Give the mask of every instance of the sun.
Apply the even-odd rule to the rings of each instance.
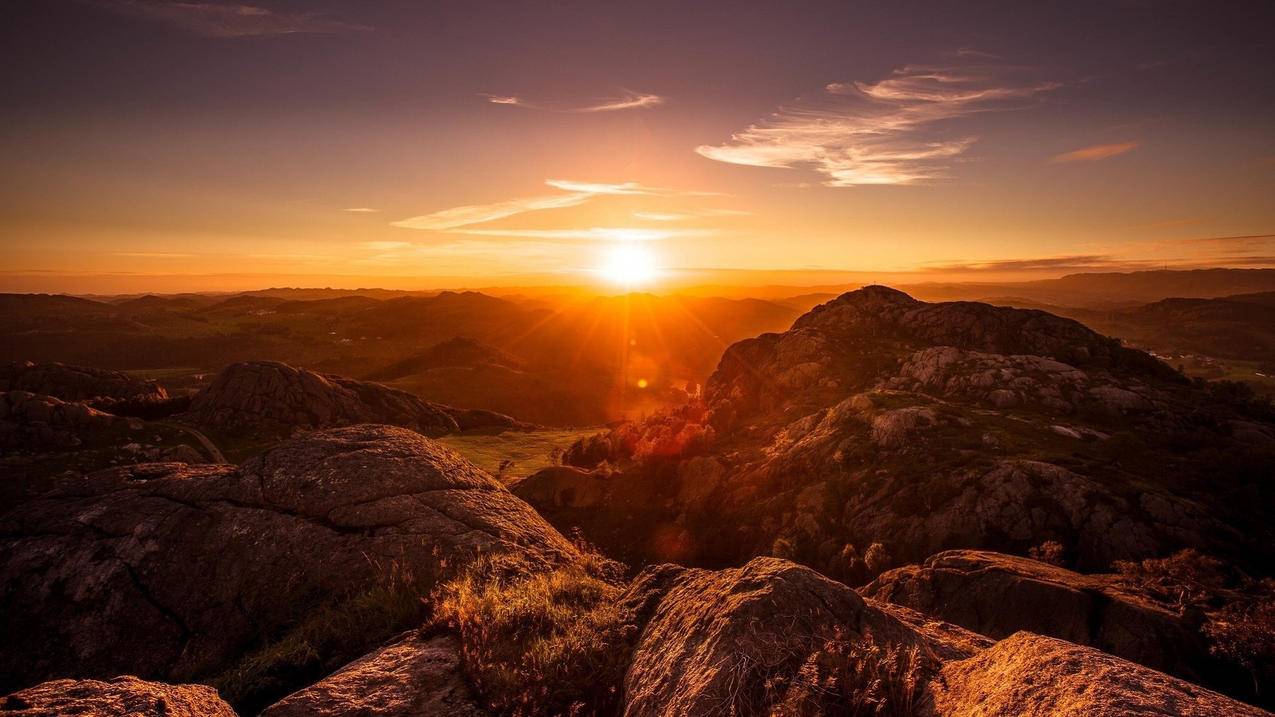
[[[611,246],[605,253],[597,270],[601,277],[611,283],[631,287],[648,284],[657,278],[659,273],[654,253],[647,247],[632,243]]]

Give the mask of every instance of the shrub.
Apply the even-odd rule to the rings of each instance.
[[[922,662],[918,647],[903,648],[893,645],[886,647],[876,644],[869,633],[855,640],[846,640],[840,630],[810,655],[793,678],[783,685],[772,685],[772,689],[781,688],[781,693],[771,714],[783,717],[811,717],[827,715],[898,717],[916,714],[916,701],[922,679]]]
[[[473,568],[440,587],[434,597],[435,613],[432,625],[457,631],[462,645],[462,665],[489,710],[508,716],[613,714],[619,705],[620,690],[636,631],[629,614],[618,606],[620,565],[588,551],[584,561],[546,572],[533,570],[522,558],[506,555],[481,559]]]
[[[892,557],[881,543],[872,543],[864,554],[863,559],[869,573],[874,576],[878,575],[888,569],[892,563]]]
[[[1064,549],[1061,543],[1050,540],[1029,549],[1029,557],[1038,561],[1061,567],[1065,566],[1065,558]]]
[[[1181,611],[1196,607],[1203,607],[1217,598],[1218,592],[1226,586],[1228,576],[1224,565],[1217,559],[1204,555],[1193,549],[1186,549],[1165,558],[1147,559],[1139,562],[1117,561],[1113,564],[1117,572],[1127,581],[1158,599],[1176,607]]]

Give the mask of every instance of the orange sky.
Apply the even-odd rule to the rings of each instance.
[[[917,27],[906,10],[851,13],[836,3],[804,5],[781,18],[743,3],[731,17],[686,11],[668,26],[673,5],[621,10],[528,11],[484,3],[467,13],[408,9],[392,3],[319,3],[325,10],[300,12],[296,2],[263,3],[247,17],[211,0],[175,7],[137,0],[84,4],[51,2],[16,4],[19,33],[4,44],[0,91],[15,99],[0,115],[5,182],[0,187],[0,290],[103,291],[245,288],[267,284],[380,285],[405,288],[606,282],[597,268],[616,264],[616,251],[672,280],[689,269],[761,272],[695,276],[772,279],[765,270],[836,270],[886,278],[988,280],[1171,266],[1275,266],[1275,93],[1267,76],[1272,45],[1252,27],[1270,8],[1259,3],[1158,11],[1130,6],[1100,14],[1082,2],[1063,18],[1024,8],[1014,36],[998,25],[1002,17],[977,9],[934,32]],[[1082,47],[1055,39],[1057,33],[1088,40]],[[886,30],[900,33],[886,46],[873,38]]]

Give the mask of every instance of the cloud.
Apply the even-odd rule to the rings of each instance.
[[[1160,264],[1155,262],[1120,260],[1107,255],[1070,255],[1064,256],[1029,259],[996,260],[981,262],[966,262],[927,266],[923,270],[929,272],[960,273],[1026,272],[1037,271],[1076,271],[1098,269],[1114,270],[1121,269],[1137,269]]]
[[[1275,242],[1275,234],[1261,234],[1256,235],[1219,236],[1215,237],[1199,237],[1180,240],[1180,241],[1193,244],[1209,245],[1226,248],[1233,251],[1250,249],[1257,247],[1264,247]]]
[[[138,17],[159,21],[201,36],[213,38],[243,38],[280,36],[294,34],[343,34],[371,31],[371,27],[332,19],[325,14],[310,12],[283,12],[248,4],[194,0],[180,1],[158,0],[99,0],[97,4],[114,11]]]
[[[823,185],[840,187],[875,184],[910,185],[946,177],[948,166],[971,147],[978,137],[952,133],[947,122],[978,113],[1017,110],[1034,105],[1042,94],[1061,86],[1057,83],[1022,79],[1020,69],[985,64],[934,67],[908,66],[875,83],[832,83],[818,97],[798,101],[733,135],[727,143],[697,147],[696,151],[708,159],[742,165],[785,168],[810,167],[824,176]]]
[[[582,182],[570,180],[549,179],[545,181],[546,185],[566,191],[593,194],[622,195],[650,195],[667,193],[668,190],[644,186],[636,182],[612,183]]]
[[[376,213],[380,211],[374,208],[362,207],[344,208],[342,211],[346,212],[355,213]]]
[[[709,196],[714,193],[702,192],[690,192],[643,185],[636,182],[611,183],[591,182],[557,179],[547,179],[545,185],[568,192],[564,194],[522,198],[489,204],[460,206],[428,214],[391,222],[392,227],[437,231],[451,231],[461,227],[493,221],[533,211],[567,208],[580,205],[599,196]]]
[[[403,228],[438,231],[445,231],[468,225],[488,222],[528,212],[577,206],[597,195],[591,193],[578,192],[567,194],[515,199],[489,204],[460,206],[428,214],[391,222],[392,226]]]
[[[631,109],[644,109],[661,105],[666,102],[666,98],[654,94],[644,93],[626,93],[620,97],[606,100],[596,105],[580,108],[573,111],[582,112],[607,112]]]
[[[1128,153],[1139,146],[1138,142],[1132,141],[1120,143],[1096,145],[1060,154],[1051,158],[1050,163],[1067,163],[1081,161],[1100,161]]]
[[[749,211],[730,209],[708,208],[704,209],[693,209],[676,212],[634,212],[632,216],[639,220],[666,222],[691,220],[696,218],[713,217],[741,216],[750,215]]]
[[[504,105],[526,106],[526,103],[520,98],[516,96],[496,95],[484,93],[480,93],[480,96],[486,98],[489,103]]]
[[[594,240],[627,242],[656,241],[673,238],[701,237],[715,235],[718,231],[705,229],[662,230],[626,227],[594,227],[585,229],[459,229],[451,233],[488,237],[518,237],[554,241],[589,241]]]
[[[635,109],[648,109],[667,103],[667,98],[656,94],[631,92],[627,91],[617,97],[600,99],[585,105],[530,101],[516,95],[504,95],[485,93],[478,93],[481,97],[485,98],[489,103],[562,113],[588,113],[611,112]]]

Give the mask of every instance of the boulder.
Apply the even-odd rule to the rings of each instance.
[[[225,465],[143,464],[99,472],[63,483],[58,489],[0,516],[0,632],[7,637],[0,659],[2,687],[17,687],[53,677],[104,677],[124,673],[182,681],[216,674],[265,635],[276,634],[314,606],[389,583],[424,594],[438,581],[487,551],[519,551],[533,564],[555,565],[576,555],[574,547],[498,481],[449,450],[415,432],[388,426],[362,425],[312,433],[284,443],[239,467]]]
[[[785,699],[786,688],[801,686],[803,668],[818,652],[829,650],[829,641],[841,644],[860,640],[912,654],[918,674],[929,674],[944,660],[970,656],[989,642],[957,628],[940,629],[910,623],[846,587],[795,563],[773,558],[756,558],[740,568],[714,571],[663,566],[649,569],[637,578],[621,602],[640,615],[649,615],[638,641],[624,684],[624,715],[767,714]]]
[[[120,676],[106,681],[61,679],[47,682],[10,694],[0,699],[0,712],[17,717],[69,717],[79,715],[86,717],[236,717],[234,710],[219,697],[216,690],[208,686],[191,684],[171,685],[144,681],[132,676]]]
[[[561,508],[588,508],[599,504],[607,493],[608,481],[606,477],[597,473],[566,466],[550,466],[519,480],[510,486],[514,494],[534,505]]]
[[[342,668],[330,676],[285,698],[262,712],[262,717],[352,717],[364,715],[377,715],[383,717],[431,717],[435,715],[454,717],[484,717],[487,713],[477,705],[460,669],[460,644],[454,636],[443,635],[427,638],[415,633],[409,633]]]
[[[1124,586],[1115,576],[1083,574],[1025,558],[983,551],[958,550],[936,554],[923,563],[888,571],[860,590],[864,596],[904,606],[999,640],[1021,630],[1094,647],[1136,663],[1197,682],[1215,669],[1197,624]]]
[[[933,688],[935,714],[947,717],[969,717],[988,715],[1076,717],[1139,715],[1174,717],[1259,717],[1270,713],[1197,686],[1096,650],[1051,638],[1020,631],[971,658],[945,664]]]

